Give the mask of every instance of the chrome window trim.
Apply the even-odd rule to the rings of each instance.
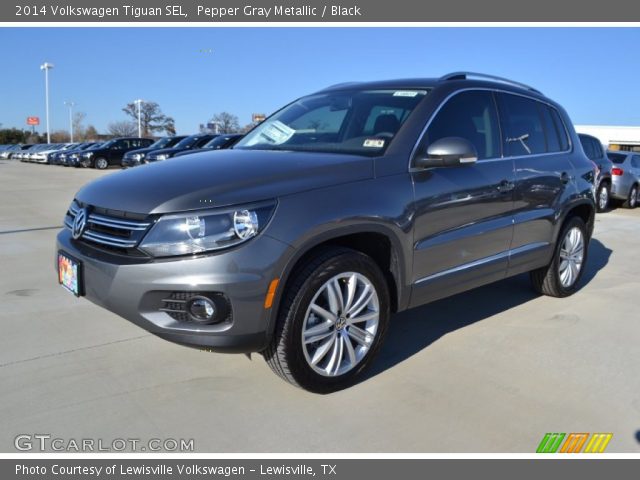
[[[449,94],[440,104],[432,114],[423,128],[409,156],[408,169],[409,173],[425,171],[425,169],[419,169],[412,166],[414,157],[429,127],[434,119],[443,107],[455,96],[461,93],[471,91],[486,91],[494,93],[501,93],[519,96],[541,103],[556,111],[563,125],[568,142],[568,149],[555,152],[547,152],[538,154],[511,156],[505,156],[503,151],[502,144],[504,142],[502,128],[502,118],[495,97],[494,100],[498,121],[498,127],[500,132],[501,152],[504,154],[500,157],[494,157],[480,160],[476,163],[482,163],[533,157],[537,157],[570,153],[573,149],[573,142],[563,117],[554,105],[544,100],[539,99],[532,96],[516,92],[509,91],[497,88],[477,87],[468,87],[466,88],[457,90]]]

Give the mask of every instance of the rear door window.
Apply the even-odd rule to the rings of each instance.
[[[509,94],[500,94],[500,103],[503,114],[503,148],[506,156],[523,156],[547,153],[547,148],[545,134],[542,122],[542,118],[538,110],[538,102],[522,96]]]

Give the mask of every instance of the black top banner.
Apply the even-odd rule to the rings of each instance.
[[[606,2],[560,2],[556,0],[516,1],[512,0],[449,0],[445,2],[405,0],[385,1],[381,0],[299,1],[255,0],[240,2],[233,0],[168,0],[161,2],[154,0],[48,0],[17,0],[0,3],[0,22],[32,23],[83,22],[187,22],[191,23],[248,22],[264,23],[287,22],[468,22],[640,22],[640,7],[638,3],[621,0],[610,0]]]

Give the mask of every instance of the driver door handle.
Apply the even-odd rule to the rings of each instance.
[[[567,184],[571,179],[571,176],[566,172],[562,172],[561,176],[560,174],[560,179],[563,184]]]
[[[515,184],[505,179],[504,179],[498,184],[497,189],[500,193],[507,193],[515,189]]]

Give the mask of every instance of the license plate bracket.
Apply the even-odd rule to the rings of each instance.
[[[84,288],[83,267],[82,262],[63,251],[59,251],[57,256],[58,278],[58,282],[68,291],[77,297],[84,296]]]

